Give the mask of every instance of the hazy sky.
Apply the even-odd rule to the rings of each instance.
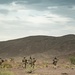
[[[68,34],[75,34],[75,0],[0,0],[0,41],[14,39],[28,36],[35,35],[41,35],[58,36]]]

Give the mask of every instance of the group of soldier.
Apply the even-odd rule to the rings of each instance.
[[[24,66],[24,68],[27,68],[27,64],[28,65],[33,68],[35,67],[36,59],[31,57],[31,55],[29,59],[28,59],[25,57],[23,57],[22,62]],[[58,59],[56,57],[53,59],[53,63],[51,63],[55,66],[57,66]],[[0,67],[4,61],[1,57],[0,60]]]
[[[26,68],[28,63],[30,66],[34,68],[36,60],[35,58],[30,57],[28,61],[26,58],[25,56],[22,61],[24,65],[25,69]],[[53,63],[51,63],[55,66],[57,66],[58,59],[56,57],[53,59]]]
[[[22,60],[23,63],[25,68],[27,68],[27,64],[31,66],[29,67],[33,67],[34,68],[36,60],[35,58],[30,57],[28,61],[25,56]]]

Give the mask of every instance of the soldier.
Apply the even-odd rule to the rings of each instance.
[[[53,65],[55,65],[56,67],[58,60],[56,57],[53,59]]]
[[[24,65],[25,69],[27,66],[27,62],[28,64],[26,57],[24,57],[22,61]]]
[[[29,64],[32,68],[32,57],[30,56],[29,60]]]
[[[1,57],[0,59],[0,64],[1,66],[4,61]]]
[[[37,59],[33,58],[32,63],[33,68],[34,68],[36,60]]]

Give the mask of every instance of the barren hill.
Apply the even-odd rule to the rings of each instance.
[[[0,57],[16,57],[33,55],[38,57],[42,56],[40,57],[45,57],[60,56],[69,55],[73,54],[74,56],[75,52],[75,35],[69,34],[71,35],[67,35],[59,37],[45,36],[32,36],[18,39],[6,41],[0,42]]]

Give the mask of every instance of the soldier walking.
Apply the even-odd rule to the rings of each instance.
[[[27,66],[27,62],[28,64],[26,57],[24,57],[22,61],[24,65],[25,69]]]
[[[30,56],[29,60],[29,64],[32,68],[32,57]]]
[[[36,60],[37,59],[33,58],[32,63],[32,67],[34,68]]]
[[[0,60],[0,67],[4,61],[1,57]]]
[[[57,65],[58,59],[55,57],[53,60],[53,65],[56,66]]]

